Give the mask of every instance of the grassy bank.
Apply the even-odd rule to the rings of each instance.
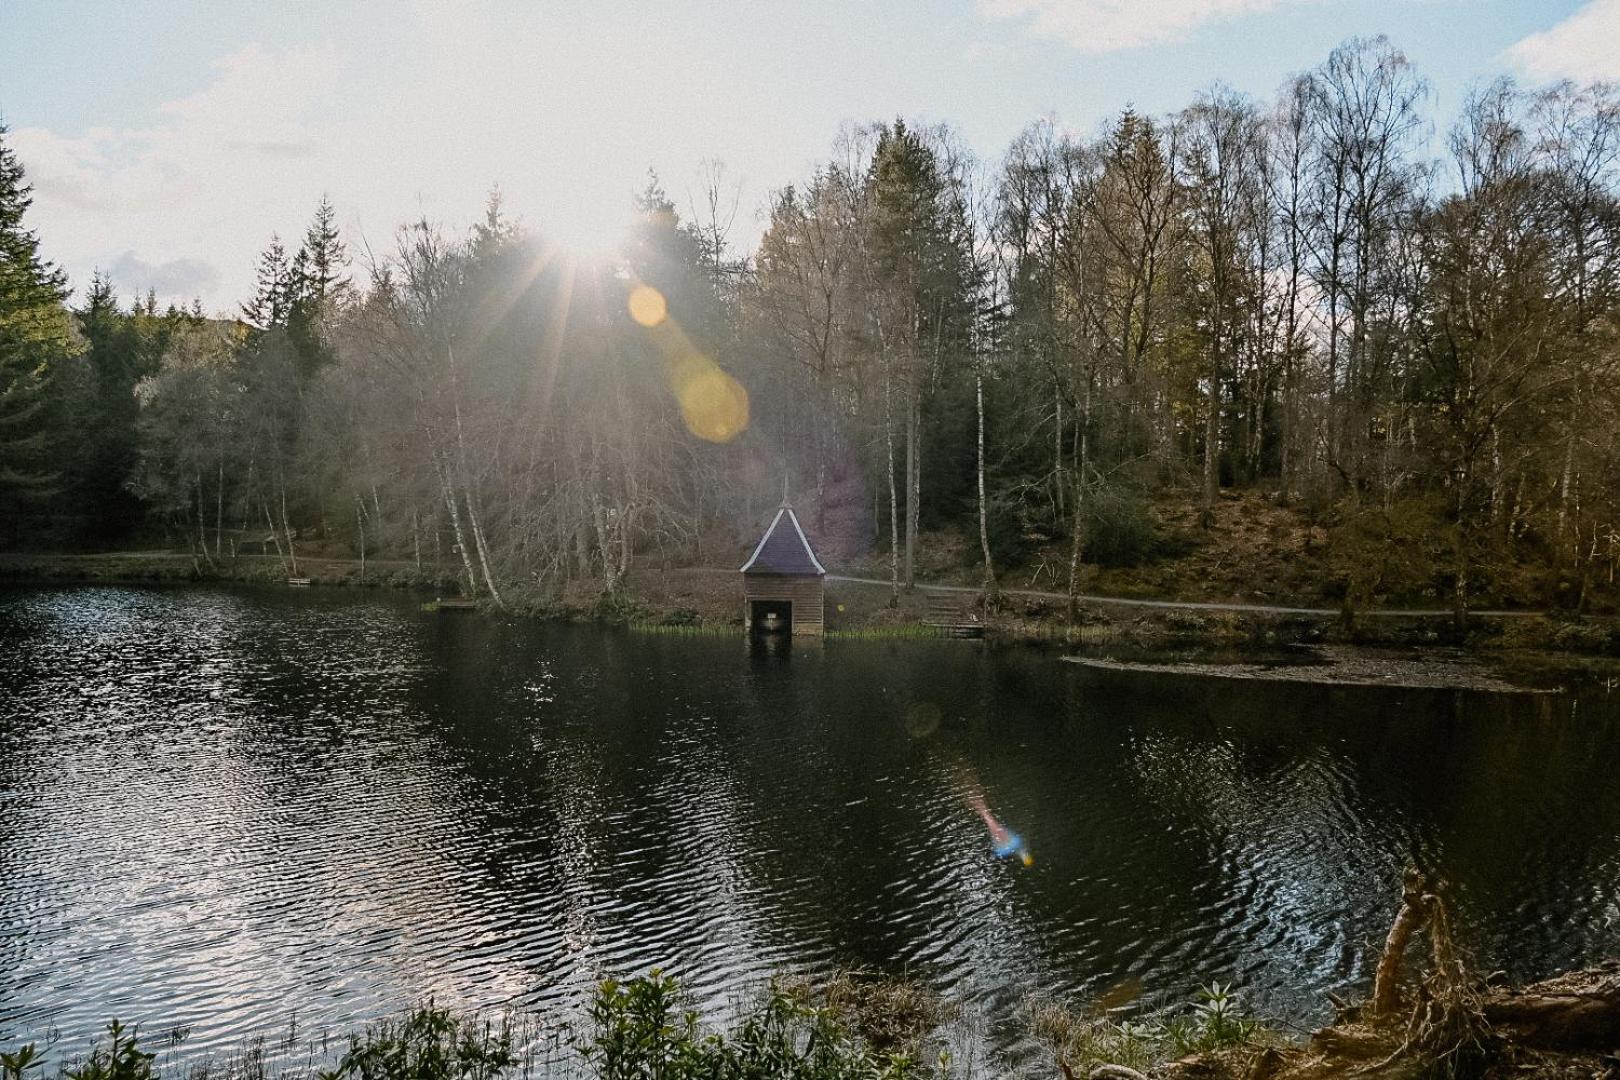
[[[1010,590],[988,607],[973,591],[950,594],[962,620],[983,624],[987,637],[1068,645],[1152,649],[1218,648],[1242,651],[1298,644],[1426,645],[1457,644],[1449,615],[1387,617],[1372,611],[1350,619],[1331,611],[1315,614],[1196,607],[1148,607],[1102,602],[1083,602],[1072,624],[1063,598]],[[635,570],[617,596],[605,598],[594,580],[575,580],[558,592],[509,587],[504,595],[508,611],[532,617],[627,626],[654,633],[698,635],[741,633],[741,588],[734,568],[684,568]],[[0,582],[23,584],[167,584],[232,583],[287,586],[289,567],[274,555],[211,560],[183,552],[155,551],[93,554],[0,554]],[[1479,649],[1528,649],[1620,657],[1620,619],[1608,615],[1549,614],[1473,615],[1466,644]],[[893,596],[888,586],[829,580],[826,604],[827,635],[836,640],[942,637],[931,625],[930,590],[925,586]],[[369,560],[364,567],[349,558],[309,557],[298,560],[298,577],[317,587],[400,589],[449,598],[460,594],[454,573],[404,560]]]
[[[323,557],[299,558],[295,575],[284,560],[273,556],[245,556],[214,559],[185,552],[158,550],[83,554],[33,553],[0,554],[0,582],[23,584],[194,584],[198,583],[285,584],[294,576],[318,586],[411,589],[453,595],[459,591],[454,574],[402,560],[371,560],[363,568],[357,559]]]
[[[599,986],[580,1026],[532,1014],[470,1015],[427,1003],[345,1035],[251,1041],[235,1054],[199,1060],[178,1055],[183,1030],[152,1040],[137,1028],[111,1021],[101,1039],[77,1055],[49,1054],[34,1043],[0,1049],[0,1080],[448,1080],[526,1080],[535,1076],[622,1080],[973,1080],[1010,1075],[1016,1066],[988,1047],[957,1005],[914,982],[843,974],[818,982],[778,977],[726,1028],[704,1025],[675,981],[657,972]],[[1363,1003],[1337,1002],[1337,1020],[1299,1040],[1251,1015],[1231,987],[1212,983],[1191,1002],[1146,1013],[1135,1011],[1130,991],[1079,1004],[1030,999],[1019,1009],[1010,1040],[1029,1049],[1015,1068],[1019,1075],[1122,1080],[1315,1080],[1348,1075],[1488,1080],[1513,1076],[1613,1076],[1620,1036],[1620,964],[1606,964],[1517,990],[1491,985],[1456,958],[1436,895],[1415,899],[1430,912],[1413,926],[1428,935],[1433,960],[1417,980],[1379,981]]]

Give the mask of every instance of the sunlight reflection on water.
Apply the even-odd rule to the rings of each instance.
[[[1407,859],[1419,857],[1451,880],[1463,940],[1512,974],[1534,975],[1620,947],[1620,792],[1610,776],[1620,729],[1601,695],[1534,701],[1430,691],[1347,691],[1089,672],[1035,651],[952,642],[841,642],[769,654],[727,638],[664,638],[425,613],[381,594],[102,589],[0,592],[0,1044],[56,1027],[76,1045],[114,1015],[161,1030],[190,1025],[195,1052],[229,1048],[298,1014],[304,1028],[340,1028],[430,996],[448,1005],[576,1010],[596,978],[661,966],[686,980],[705,1009],[719,1014],[775,970],[820,971],[851,963],[911,972],[1003,1019],[1033,990],[1081,996],[1139,985],[1141,1009],[1184,998],[1202,981],[1235,978],[1259,1007],[1302,1020],[1320,1016],[1320,991],[1359,981]],[[1039,857],[1030,868],[996,858],[982,818],[963,799],[964,762],[998,820],[1014,823]]]

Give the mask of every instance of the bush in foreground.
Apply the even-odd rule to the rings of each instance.
[[[645,977],[601,983],[590,1006],[587,1037],[566,1040],[540,1025],[474,1019],[430,1003],[354,1034],[334,1064],[272,1068],[258,1042],[236,1057],[170,1069],[185,1080],[509,1080],[538,1075],[584,1076],[612,1080],[916,1080],[944,1072],[944,1057],[932,1069],[917,1062],[919,1047],[947,1013],[939,998],[920,988],[879,982],[858,983],[847,975],[821,989],[781,980],[728,1032],[705,1031],[674,980],[655,970]],[[142,1048],[137,1030],[115,1021],[84,1058],[53,1063],[56,1080],[161,1080],[155,1054]],[[51,1068],[35,1044],[0,1055],[0,1080],[41,1080]]]

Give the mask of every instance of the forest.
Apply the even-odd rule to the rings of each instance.
[[[611,600],[639,564],[733,566],[786,493],[832,566],[880,566],[896,595],[919,580],[919,551],[949,535],[987,595],[1038,559],[1072,598],[1090,568],[1163,558],[1152,507],[1179,499],[1207,526],[1224,496],[1248,491],[1288,509],[1326,546],[1347,609],[1390,595],[1429,597],[1461,618],[1483,601],[1585,608],[1611,587],[1620,549],[1620,95],[1610,86],[1478,84],[1444,129],[1424,77],[1388,39],[1350,39],[1265,101],[1216,85],[1170,116],[1123,110],[1089,136],[1036,119],[994,161],[978,160],[952,128],[893,121],[843,127],[819,168],[770,194],[763,236],[739,237],[739,196],[719,165],[686,207],[650,178],[617,259],[589,263],[548,243],[545,221],[520,226],[491,192],[485,217],[469,228],[423,220],[401,225],[387,251],[354,251],[339,232],[335,207],[312,191],[312,221],[295,241],[268,238],[253,295],[227,316],[120,296],[101,274],[75,294],[28,223],[29,181],[0,136],[0,545],[57,550],[181,544],[206,563],[253,551],[287,564],[316,549],[454,568],[465,593],[499,606],[536,602],[583,582]]]

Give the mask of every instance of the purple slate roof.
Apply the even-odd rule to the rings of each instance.
[[[743,573],[790,575],[825,575],[825,570],[817,559],[791,507],[783,504],[750,558],[741,569]]]

